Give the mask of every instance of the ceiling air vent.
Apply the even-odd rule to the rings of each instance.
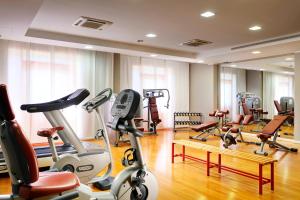
[[[210,44],[213,42],[197,39],[194,39],[181,43],[181,45],[185,46],[198,47],[204,45]]]
[[[104,28],[113,24],[112,22],[104,20],[98,19],[87,17],[82,16],[77,20],[76,21],[73,25],[74,26],[82,27],[87,28],[99,30],[103,30]]]

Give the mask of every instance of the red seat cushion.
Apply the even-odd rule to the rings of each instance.
[[[294,111],[291,111],[287,113],[289,116],[294,116]]]
[[[259,133],[261,134],[257,134],[257,137],[261,139],[262,141],[266,141],[268,139],[272,137],[272,135],[270,134],[265,134]]]
[[[137,127],[137,129],[143,132],[144,132],[144,128],[142,127]]]
[[[202,124],[197,126],[193,126],[191,129],[197,132],[202,131],[204,130],[218,125],[218,122],[206,122]]]
[[[60,131],[64,129],[63,127],[53,127],[55,128],[51,128],[40,130],[37,132],[37,135],[43,137],[50,137],[58,131]]]
[[[253,115],[245,115],[244,119],[242,123],[243,125],[247,125],[253,121],[254,119]]]
[[[208,114],[210,115],[208,116],[215,117],[216,111],[217,110],[214,111]]]
[[[237,127],[232,127],[226,126],[228,127],[222,127],[222,131],[225,132],[229,131],[229,130],[233,133],[239,133],[239,128]]]
[[[224,113],[220,112],[219,112],[215,115],[218,117],[224,117]]]
[[[228,130],[232,127],[226,126],[224,127],[222,127],[222,131],[225,132],[230,131]]]
[[[80,183],[77,176],[74,174],[70,172],[43,172],[39,174],[39,179],[35,182],[28,185],[22,185],[20,188],[19,193],[20,197],[27,199],[37,198],[43,196],[59,194],[68,190],[74,189],[80,185]]]
[[[231,127],[231,132],[234,133],[239,133],[239,128],[237,127],[233,127],[232,129]]]

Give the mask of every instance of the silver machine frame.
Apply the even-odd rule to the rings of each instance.
[[[131,146],[135,151],[136,158],[132,164],[128,166],[117,175],[112,184],[110,192],[93,192],[89,186],[82,184],[77,188],[72,190],[66,191],[61,194],[53,196],[48,196],[37,198],[40,199],[63,200],[69,199],[92,200],[121,200],[130,199],[133,191],[134,191],[136,195],[142,199],[153,200],[157,199],[158,193],[158,184],[156,179],[154,175],[148,170],[142,154],[142,149],[139,137],[143,137],[143,133],[137,130],[134,123],[134,121],[132,118],[121,122],[125,125],[119,124],[121,125],[116,124],[116,131],[122,128],[128,132],[129,137]],[[0,195],[0,200],[16,200],[23,199],[17,194],[10,194],[6,195]],[[11,180],[15,185],[20,184],[14,175],[10,170],[9,172]],[[141,177],[140,172],[143,172],[142,182],[137,183],[136,180]],[[147,196],[143,198],[143,192],[142,187],[146,187],[145,191],[147,191]],[[130,90],[125,90],[125,92],[131,93],[136,91]],[[7,157],[8,155],[6,149],[2,149]],[[54,125],[59,125],[57,121]],[[10,166],[11,162],[6,164]],[[99,110],[97,110],[97,111],[99,115]],[[1,139],[0,143],[2,143]]]

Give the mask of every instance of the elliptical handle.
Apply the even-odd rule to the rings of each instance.
[[[130,126],[124,125],[118,125],[117,128],[122,131],[130,132],[131,133],[136,137],[143,137],[144,134],[141,131]]]
[[[91,112],[98,107],[106,102],[111,98],[112,94],[112,89],[110,88],[106,88],[99,93],[92,99],[91,99],[82,106],[86,111],[90,113]]]
[[[116,129],[117,130],[128,132],[133,133],[135,137],[142,137],[144,136],[143,132],[139,130],[127,125],[123,125],[119,124]],[[108,127],[114,129],[113,122],[109,122],[105,125]]]

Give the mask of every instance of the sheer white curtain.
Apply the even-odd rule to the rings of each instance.
[[[167,98],[158,98],[157,103],[159,111],[160,118],[162,119],[162,123],[158,126],[161,127],[168,128],[173,126],[173,112],[189,112],[189,64],[184,62],[169,61],[165,60],[158,59],[137,57],[124,55],[121,55],[120,77],[120,81],[121,89],[131,88],[137,91],[142,94],[143,89],[157,89],[164,88],[169,89],[170,93],[170,105],[169,109],[165,108]],[[144,110],[144,118],[146,118],[146,110]]]
[[[245,70],[241,69],[232,68],[226,67],[220,67],[220,72],[219,76],[220,84],[220,109],[223,110],[228,109],[230,112],[229,116],[231,117],[239,113],[239,109],[237,100],[236,96],[238,92],[244,92],[246,89],[246,81]]]
[[[274,104],[274,100],[276,100],[280,101],[280,98],[284,96],[287,97],[294,97],[294,77],[293,75],[289,75],[281,74],[270,72],[264,72],[263,75],[263,108],[268,111],[268,118],[273,118],[273,116],[277,114],[277,112]]]
[[[90,92],[92,97],[98,92],[104,88],[112,86],[112,54],[99,52],[75,49],[52,46],[1,40],[0,41],[0,83],[7,84],[12,103],[17,119],[22,126],[28,137],[32,142],[42,142],[41,138],[36,135],[37,129],[45,128],[50,126],[43,114],[30,114],[20,110],[20,105],[26,103],[35,103],[53,100],[64,96],[80,88],[87,88]],[[66,117],[80,138],[84,138],[93,137],[95,129],[95,117],[84,112],[79,105],[62,110]]]

